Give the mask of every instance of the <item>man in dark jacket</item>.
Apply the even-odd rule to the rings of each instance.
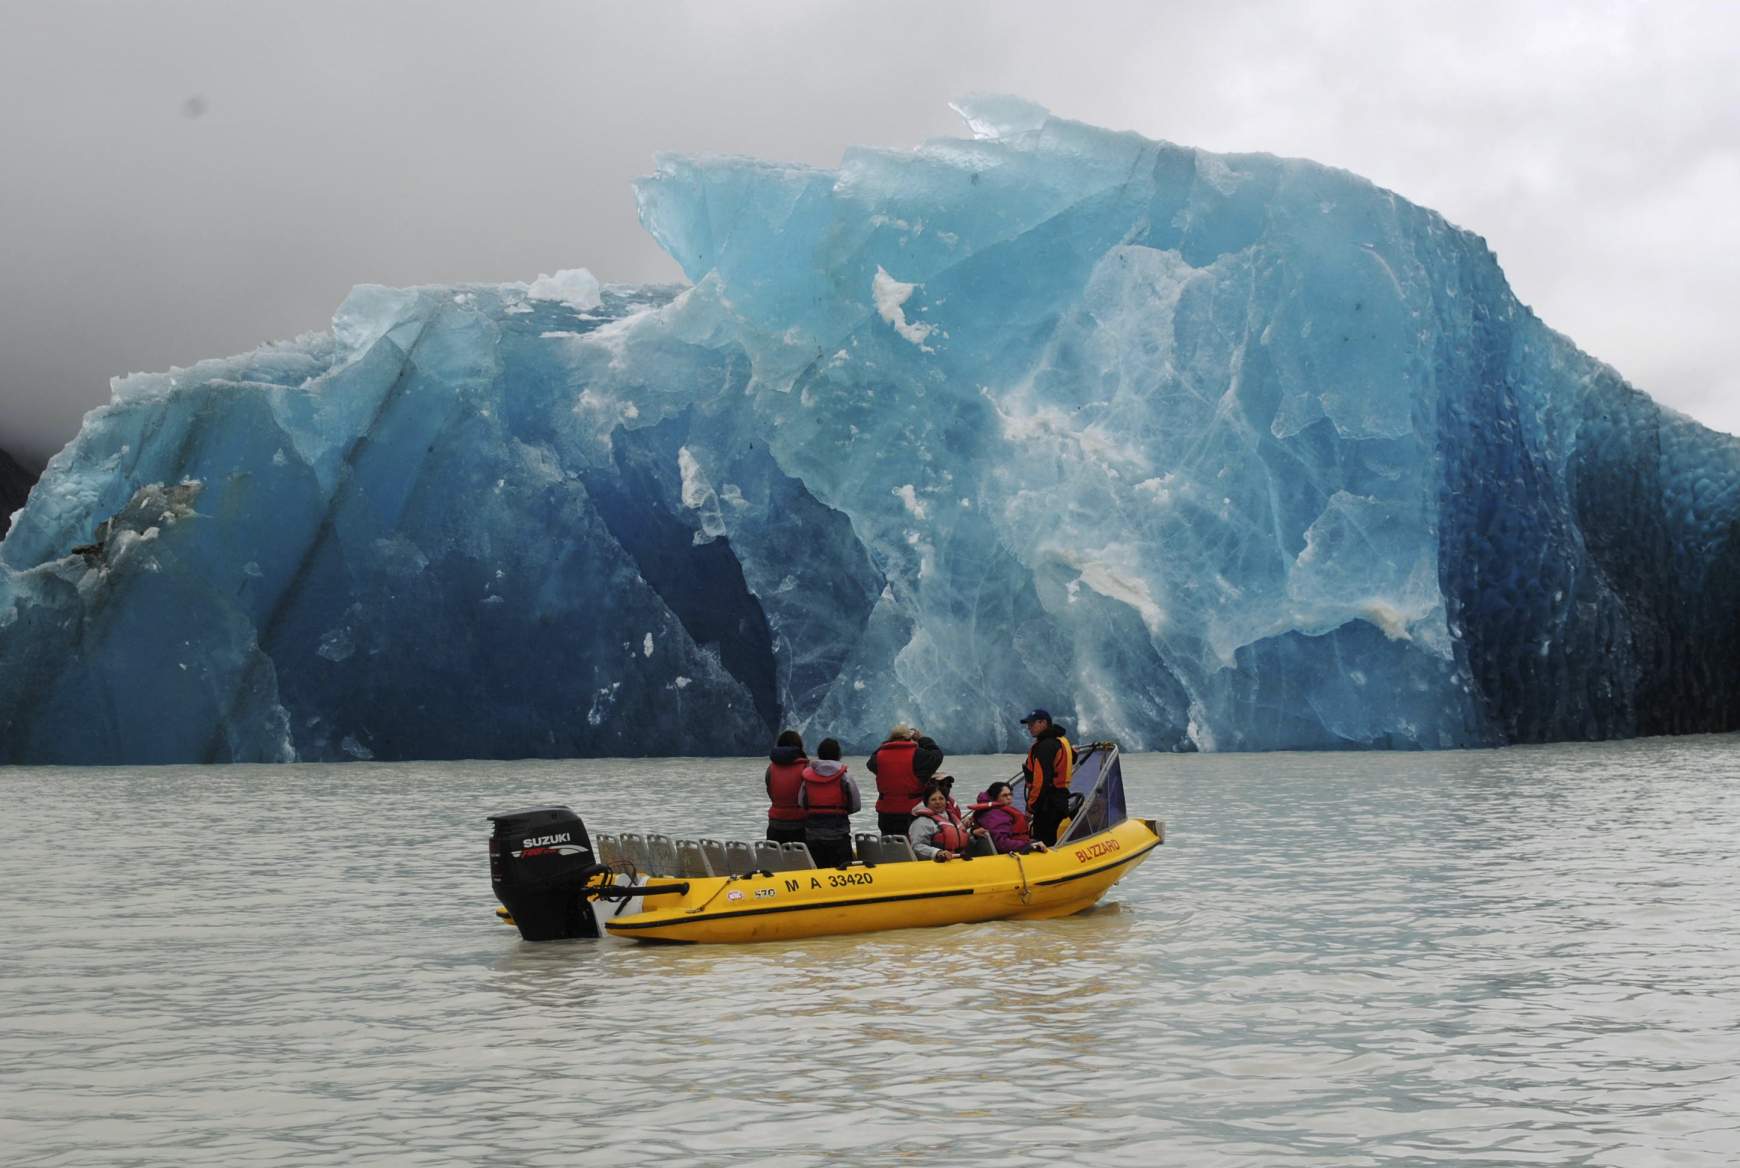
[[[1036,709],[1021,720],[1033,740],[1022,769],[1026,782],[1025,791],[1027,808],[1032,824],[1032,838],[1048,846],[1055,845],[1061,821],[1068,815],[1069,789],[1073,767],[1073,751],[1062,726],[1054,724],[1048,710]]]

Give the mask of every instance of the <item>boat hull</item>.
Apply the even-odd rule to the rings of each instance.
[[[1040,854],[980,857],[943,864],[925,861],[694,879],[681,897],[662,896],[641,911],[604,921],[612,935],[636,940],[690,943],[745,943],[1005,919],[1035,920],[1071,915],[1092,906],[1163,841],[1157,821],[1130,819],[1098,834]]]

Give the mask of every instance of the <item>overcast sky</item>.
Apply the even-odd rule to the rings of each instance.
[[[1347,167],[1487,237],[1520,297],[1552,325],[1660,400],[1730,433],[1740,428],[1740,4],[1315,2],[1306,4],[824,2],[802,3],[287,3],[0,0],[0,446],[39,461],[66,442],[118,372],[161,369],[325,326],[351,284],[523,279],[577,265],[615,281],[676,280],[678,270],[637,226],[629,183],[659,150],[729,152],[832,165],[850,143],[901,147],[960,131],[946,100],[973,89],[1021,93],[1065,116],[1214,150],[1265,150]]]

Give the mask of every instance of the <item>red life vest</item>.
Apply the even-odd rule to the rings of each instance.
[[[1030,835],[1029,818],[1023,811],[1012,803],[1003,806],[993,803],[973,804],[972,809],[975,816],[975,824],[983,826],[985,817],[988,813],[995,812],[1006,813],[1010,818],[1009,835],[1025,837]]]
[[[874,809],[879,813],[907,814],[922,795],[922,785],[916,775],[913,764],[916,741],[895,739],[884,742],[874,753],[878,798]]]
[[[800,822],[805,818],[805,810],[798,805],[797,799],[800,781],[809,760],[801,754],[796,761],[789,763],[770,762],[767,773],[767,787],[771,802],[768,817],[771,821]]]
[[[970,836],[960,823],[951,819],[946,811],[941,817],[927,807],[921,806],[914,809],[913,815],[933,819],[938,825],[931,839],[932,846],[946,851],[955,852],[964,851],[970,842]]]
[[[802,781],[805,785],[805,802],[809,816],[850,814],[850,804],[843,781],[848,770],[845,766],[831,776],[821,776],[810,767],[806,766],[802,773]]]

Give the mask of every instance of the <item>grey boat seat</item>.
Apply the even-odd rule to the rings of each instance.
[[[695,840],[679,839],[674,842],[677,858],[676,871],[670,874],[685,879],[709,877],[715,875],[706,853],[700,842]]]
[[[816,865],[806,844],[798,842],[787,842],[780,845],[782,853],[787,863],[785,870],[797,870],[814,869]]]
[[[741,841],[726,841],[725,846],[725,870],[728,874],[743,875],[756,871],[763,866],[758,863],[756,851],[750,843]]]
[[[724,843],[716,839],[702,838],[698,842],[700,848],[707,861],[713,875],[723,875],[728,874],[726,847]]]
[[[626,865],[621,846],[616,836],[609,833],[597,833],[592,838],[596,860],[615,870],[619,870]]]
[[[646,840],[649,862],[649,867],[645,870],[652,874],[663,876],[678,876],[681,865],[676,842],[666,835],[655,833],[649,833]]]
[[[639,833],[622,833],[618,838],[618,844],[622,859],[632,866],[634,870],[642,874],[661,874],[654,871],[650,850],[646,838]]]
[[[883,863],[916,862],[917,858],[911,846],[909,838],[903,835],[885,834],[880,837],[879,848]]]

